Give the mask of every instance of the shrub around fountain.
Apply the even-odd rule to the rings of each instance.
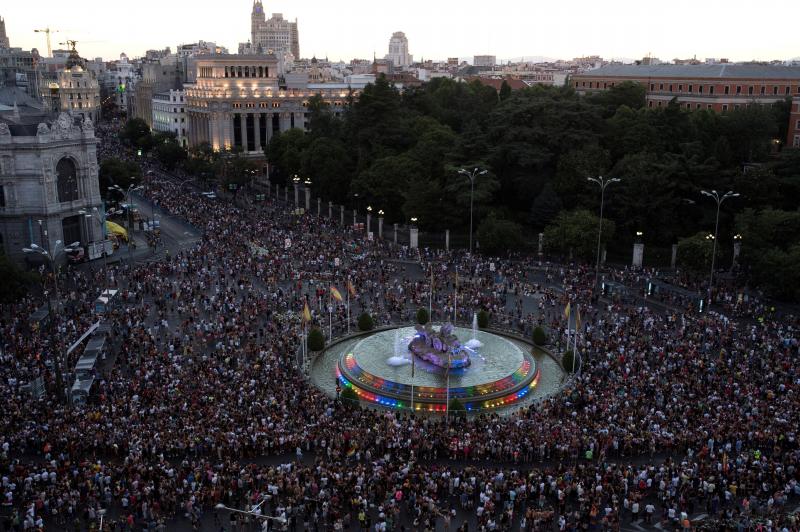
[[[489,313],[484,310],[480,310],[477,315],[477,321],[479,329],[486,329],[489,324]]]
[[[533,332],[533,338],[534,344],[538,346],[542,346],[546,344],[547,339],[546,335],[544,331],[541,327],[537,326]]]
[[[349,405],[356,406],[359,402],[359,398],[355,391],[350,387],[345,387],[340,394],[340,399],[345,405]]]
[[[427,309],[423,308],[419,308],[416,314],[416,319],[418,324],[423,325],[427,324],[430,318]]]
[[[360,315],[358,319],[358,327],[360,331],[371,331],[374,327],[374,320],[369,314],[365,312]]]
[[[318,352],[323,350],[325,346],[325,339],[324,335],[320,329],[315,327],[308,333],[307,340],[307,346],[309,350],[314,352]]]
[[[453,398],[450,402],[448,406],[449,413],[454,414],[462,414],[466,412],[464,405],[457,398]]]
[[[573,363],[575,363],[574,354],[573,350],[567,350],[562,356],[562,365],[565,371],[569,373],[573,372]]]

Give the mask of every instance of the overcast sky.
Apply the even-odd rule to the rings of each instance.
[[[609,58],[638,58],[650,54],[663,60],[692,57],[726,57],[733,60],[784,59],[800,56],[797,22],[800,17],[800,3],[796,0],[777,0],[764,4],[710,0],[673,0],[669,2],[645,2],[641,0],[519,0],[492,2],[473,0],[350,0],[346,2],[325,0],[264,1],[266,13],[281,12],[286,18],[299,20],[301,55],[341,59],[381,57],[387,53],[389,39],[393,31],[405,31],[414,59],[470,58],[477,54],[494,54],[500,59],[537,56],[564,58],[596,54]],[[0,7],[12,46],[46,51],[45,35],[33,33],[34,29],[49,27],[63,31],[52,35],[54,49],[67,38],[77,40],[81,56],[116,59],[122,51],[133,57],[143,55],[144,50],[203,40],[217,42],[236,54],[238,43],[249,40],[252,0],[190,1],[41,0],[34,2],[7,0]]]

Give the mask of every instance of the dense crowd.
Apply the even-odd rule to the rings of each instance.
[[[168,530],[180,521],[196,527],[239,525],[237,514],[221,514],[216,505],[251,509],[280,519],[265,521],[277,530],[468,530],[611,530],[629,522],[660,523],[669,529],[689,529],[691,515],[705,512],[707,528],[764,526],[766,530],[798,530],[798,520],[790,511],[800,498],[800,380],[796,318],[741,320],[723,309],[703,314],[610,302],[593,296],[594,268],[543,266],[529,258],[495,259],[426,250],[417,255],[374,242],[326,217],[295,216],[271,200],[256,204],[204,197],[178,180],[147,177],[145,195],[166,211],[203,230],[198,245],[149,263],[121,263],[107,269],[64,271],[60,273],[62,305],[46,324],[31,324],[30,317],[43,303],[35,296],[3,309],[0,440],[4,525],[13,530],[95,528],[105,509],[105,526],[120,530]],[[494,324],[529,334],[536,325],[546,327],[556,349],[570,325],[562,314],[566,302],[583,309],[578,348],[584,358],[583,371],[554,396],[507,415],[441,418],[351,407],[311,386],[297,362],[302,304],[309,302],[315,324],[327,328],[330,284],[344,290],[349,280],[354,287],[350,320],[366,309],[381,323],[408,323],[419,306],[434,308],[434,318],[469,322],[477,309],[489,310]],[[89,404],[71,407],[57,400],[57,368],[73,368],[81,350],[65,351],[97,319],[92,304],[101,285],[119,288],[121,304],[108,315],[108,363],[101,366]],[[34,401],[22,388],[39,375],[45,378],[48,394]],[[347,308],[334,303],[336,335],[347,329]],[[607,274],[624,284],[642,272],[617,271]],[[717,300],[736,302],[735,292],[718,291]]]

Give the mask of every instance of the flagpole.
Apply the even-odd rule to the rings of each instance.
[[[579,312],[579,305],[576,305],[576,328],[575,333],[573,353],[572,367],[572,371],[573,375],[575,371],[575,365],[577,354],[577,350],[578,330],[580,313]]]
[[[433,263],[431,263],[431,278],[429,288],[429,322],[433,323],[432,308],[432,301],[433,281],[434,277],[433,276]]]
[[[457,322],[457,308],[458,286],[458,268],[456,264],[455,269],[455,286],[454,309],[454,318],[453,320],[454,326]]]
[[[328,290],[329,296],[329,304],[328,308],[329,312],[329,342],[333,340],[332,331],[332,294],[330,289]]]
[[[350,281],[348,276],[346,291],[347,291],[347,333],[349,336],[350,332],[350,300],[349,302],[350,296]]]

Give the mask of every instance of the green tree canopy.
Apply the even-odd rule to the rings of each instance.
[[[598,233],[600,221],[599,217],[587,210],[581,209],[572,211],[564,211],[559,214],[551,225],[547,226],[544,232],[544,243],[547,251],[559,253],[567,256],[571,253],[574,257],[587,261],[591,261],[595,258]],[[603,246],[612,240],[616,229],[615,223],[604,217],[602,230],[601,241]]]

